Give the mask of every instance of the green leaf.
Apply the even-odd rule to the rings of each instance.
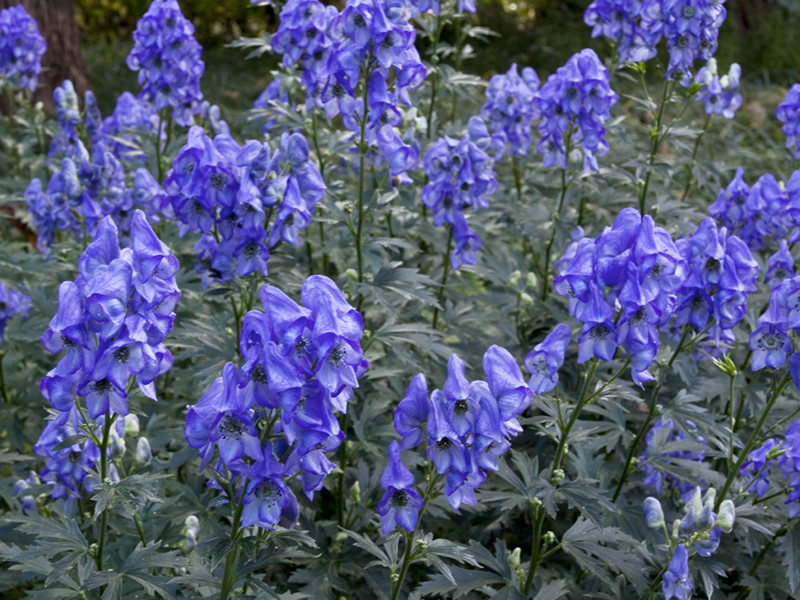
[[[777,545],[783,556],[782,563],[786,568],[787,576],[792,592],[796,592],[800,586],[800,520],[794,519],[788,527],[786,534],[780,539]]]

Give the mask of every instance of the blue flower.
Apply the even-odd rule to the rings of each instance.
[[[679,544],[676,548],[674,552],[667,571],[663,576],[662,583],[662,590],[664,594],[665,600],[670,600],[674,598],[678,600],[689,600],[693,586],[689,577],[688,556],[688,552],[683,544]]]
[[[558,381],[558,371],[564,361],[565,353],[571,339],[572,332],[569,326],[563,323],[556,326],[525,358],[525,367],[531,375],[529,385],[535,394],[543,394],[554,389]]]
[[[403,437],[399,446],[404,449],[409,449],[418,446],[424,439],[425,432],[423,426],[427,421],[430,410],[430,404],[428,398],[427,383],[424,375],[420,373],[413,378],[404,397],[394,411],[394,424],[396,432]]]
[[[295,495],[282,479],[285,472],[283,466],[273,455],[272,446],[269,442],[263,447],[263,452],[259,449],[259,459],[255,461],[247,472],[249,483],[242,499],[242,506],[241,527],[246,528],[256,525],[263,528],[272,529],[279,523],[282,515],[286,518],[291,526],[298,516],[299,509]]]
[[[181,13],[177,0],[155,0],[139,21],[134,36],[135,46],[127,58],[127,66],[134,71],[139,71],[139,83],[143,86],[140,97],[153,104],[156,112],[169,107],[174,120],[182,126],[190,126],[193,116],[200,111],[203,96],[198,82],[204,71],[204,63],[200,60],[201,48],[193,36],[194,27]]]
[[[0,344],[4,341],[5,328],[9,319],[18,314],[23,316],[27,316],[31,303],[31,298],[11,287],[7,286],[4,282],[0,281]]]
[[[425,505],[421,497],[413,488],[414,478],[402,461],[400,447],[396,440],[391,442],[388,450],[389,462],[381,478],[381,484],[386,490],[376,510],[381,517],[381,533],[386,537],[398,524],[411,533],[416,529],[419,510]]]
[[[27,12],[21,4],[4,9],[0,13],[0,68],[0,77],[8,80],[17,86],[27,88],[33,92],[36,88],[38,76],[41,71],[41,59],[47,48],[45,40],[39,32],[36,21]]]

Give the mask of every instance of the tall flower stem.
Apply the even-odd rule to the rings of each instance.
[[[516,154],[512,154],[512,162],[514,178],[515,185],[517,198],[518,203],[521,204],[521,197],[522,177],[520,172],[518,156]]]
[[[544,508],[529,501],[530,514],[532,529],[532,542],[531,558],[526,579],[521,589],[523,595],[528,598],[532,586],[536,570],[541,561],[541,549],[542,533],[546,512]]]
[[[238,564],[241,551],[241,547],[240,543],[242,536],[242,531],[240,527],[243,508],[241,502],[237,503],[234,491],[232,485],[228,485],[228,493],[231,500],[236,506],[234,511],[231,529],[231,540],[232,546],[229,550],[226,559],[221,587],[220,600],[227,600],[233,588],[236,578],[236,571]]]
[[[733,468],[734,440],[735,418],[734,414],[735,412],[735,373],[729,375],[729,401],[728,405],[729,419],[729,449],[727,461],[727,466],[729,470]]]
[[[687,179],[681,198],[681,203],[685,200],[689,193],[693,180],[693,174],[692,172],[695,165],[697,153],[701,142],[708,128],[711,119],[711,115],[708,115],[705,121],[701,132],[695,141],[690,163],[687,167]]]
[[[104,421],[103,432],[103,436],[100,445],[100,471],[101,483],[105,482],[108,475],[108,447],[110,439],[111,428],[116,418],[116,415],[111,416],[110,412],[106,412]],[[108,516],[109,510],[106,506],[102,514],[98,542],[96,562],[99,571],[103,571],[103,559],[104,549],[107,532]]]
[[[155,150],[157,166],[157,176],[159,185],[163,184],[163,174],[161,146],[161,139],[164,123],[163,114],[159,114],[159,121],[156,133],[155,146]]]
[[[598,364],[598,359],[594,356],[590,361],[585,375],[581,393],[577,404],[565,426],[561,428],[561,434],[556,452],[552,470],[554,472],[561,468],[567,451],[567,439],[580,413],[588,402],[587,396],[589,388]]]
[[[453,239],[453,229],[452,225],[448,225],[449,232],[446,252],[443,255],[443,275],[440,288],[437,297],[437,305],[434,311],[432,325],[433,329],[436,329],[440,312],[439,307],[442,306],[443,299],[451,264],[450,259],[450,255],[452,251]]]
[[[435,69],[431,75],[431,95],[427,121],[427,137],[430,141],[433,133],[432,123],[434,114],[435,100],[438,89],[438,81],[437,72]],[[441,34],[444,24],[440,13],[437,17],[437,26],[433,42],[431,57],[431,64],[436,68],[438,64],[437,52]]]
[[[616,502],[620,494],[627,477],[632,473],[631,466],[633,459],[637,452],[642,439],[654,419],[657,403],[659,385],[658,376],[654,382],[654,384],[648,409],[648,414],[631,441],[626,458],[625,464],[618,483],[612,498],[612,502]]]
[[[9,399],[7,393],[4,376],[3,369],[3,360],[5,356],[5,352],[0,350],[0,392],[5,403],[9,403]]]
[[[572,182],[568,180],[567,174],[568,158],[570,150],[570,145],[572,133],[572,127],[571,124],[565,135],[565,150],[566,162],[565,167],[561,171],[561,189],[555,217],[550,237],[546,246],[544,263],[543,267],[542,292],[541,299],[546,301],[549,291],[549,270],[552,248],[555,240],[556,232],[565,200],[566,194]]]
[[[674,82],[671,80],[666,80],[664,84],[661,102],[655,115],[656,121],[655,127],[650,131],[651,143],[651,148],[648,161],[648,166],[644,183],[640,191],[639,200],[639,210],[642,215],[646,214],[645,207],[645,202],[655,160],[655,157],[663,139],[661,129],[664,111],[674,87]],[[644,70],[640,71],[642,85],[648,102],[652,105],[652,101],[647,90]]]
[[[427,476],[428,484],[422,497],[423,501],[423,505],[418,515],[417,521],[417,525],[414,530],[405,534],[405,548],[400,571],[397,577],[392,579],[392,591],[391,600],[397,600],[402,589],[404,581],[410,566],[418,557],[416,552],[413,548],[413,542],[416,531],[422,521],[422,517],[429,502],[435,496],[435,489],[440,477],[436,472],[432,464],[430,462]]]
[[[757,422],[754,429],[734,466],[729,471],[724,485],[721,491],[716,498],[714,511],[718,512],[721,504],[725,498],[740,470],[742,465],[746,460],[752,450],[760,440],[760,431],[771,410],[778,399],[791,380],[790,374],[787,371],[778,383],[774,383],[772,393],[767,401],[766,405]]]
[[[359,284],[363,283],[363,262],[362,243],[363,223],[365,218],[363,201],[366,165],[366,155],[367,151],[366,138],[366,128],[368,112],[368,86],[367,84],[370,73],[369,68],[364,68],[365,75],[362,94],[363,104],[363,113],[361,121],[360,138],[358,147],[360,154],[359,180],[357,213],[356,236],[355,241],[357,257],[357,278]],[[360,311],[363,296],[359,288],[359,297],[357,309]]]
[[[312,128],[310,136],[313,143],[319,164],[320,176],[324,179],[325,165],[326,167],[325,158],[321,150],[318,139],[318,131],[316,110],[311,110],[312,124]],[[326,239],[323,222],[320,220],[318,223],[320,242],[324,249]],[[322,269],[322,273],[327,275],[329,258],[327,252],[323,252]],[[311,262],[311,247],[310,242],[307,242],[307,249],[309,253],[309,262]],[[319,207],[316,212],[322,212]]]

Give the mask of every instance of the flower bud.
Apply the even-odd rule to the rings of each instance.
[[[680,537],[689,537],[695,530],[695,511],[693,506],[691,506],[686,514],[679,524],[678,530]]]
[[[352,503],[357,505],[361,503],[361,492],[360,485],[359,481],[355,481],[351,487],[349,496]]]
[[[145,437],[140,437],[137,442],[136,454],[135,455],[135,460],[138,465],[145,466],[150,463],[152,456],[149,440]]]
[[[704,504],[703,508],[697,517],[697,524],[700,530],[708,530],[712,528],[716,521],[716,516],[713,512],[713,503],[709,501]]]
[[[648,527],[652,529],[656,529],[662,527],[664,524],[664,514],[659,500],[653,497],[647,497],[643,504],[643,510],[645,521]]]
[[[140,429],[140,424],[138,416],[132,413],[130,413],[124,417],[124,434],[136,437],[139,435]]]
[[[529,306],[533,304],[534,302],[532,298],[527,292],[522,292],[519,297],[522,304],[525,305]]]
[[[197,541],[195,532],[189,529],[185,534],[183,542],[183,548],[186,550],[191,550],[197,546]]]
[[[724,533],[730,533],[733,527],[735,520],[735,507],[733,501],[729,500],[726,500],[721,503],[718,517],[717,524]]]
[[[703,504],[701,497],[701,491],[699,486],[694,489],[691,497],[684,507],[684,511],[688,512],[690,508],[693,508],[695,515],[698,514],[702,510]]]
[[[527,287],[531,289],[536,289],[538,286],[538,280],[537,276],[533,273],[529,272],[526,278]]]
[[[113,434],[111,438],[110,449],[109,447],[111,456],[116,458],[120,457],[124,455],[126,450],[126,444],[123,438],[115,434]]]
[[[509,567],[513,570],[520,568],[521,562],[521,547],[516,547],[508,557],[508,561]]]
[[[515,270],[511,275],[509,280],[509,284],[513,287],[517,286],[521,278],[521,271],[519,270]]]
[[[737,370],[735,365],[729,356],[730,355],[725,354],[720,358],[712,358],[712,361],[717,368],[724,373],[732,377],[737,374]]]
[[[554,533],[555,532],[549,531],[544,534],[543,539],[546,545],[554,543],[556,541],[556,537]]]

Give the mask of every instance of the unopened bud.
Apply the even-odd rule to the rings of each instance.
[[[194,515],[190,515],[185,518],[184,524],[184,534],[189,531],[191,531],[197,534],[200,528],[199,519]]]
[[[556,535],[551,531],[547,531],[543,536],[543,541],[544,541],[546,545],[554,543],[556,540]]]
[[[700,487],[699,486],[694,489],[691,497],[689,501],[684,508],[684,512],[688,512],[691,507],[694,511],[695,515],[701,513],[703,506]]]
[[[521,564],[521,547],[516,547],[508,557],[508,561],[509,567],[513,570],[519,569]]]
[[[724,533],[730,533],[733,527],[735,520],[735,507],[733,501],[729,500],[726,500],[721,503],[717,520],[717,524]]]
[[[538,280],[537,276],[533,273],[529,272],[526,279],[527,287],[535,290],[538,286]]]
[[[350,489],[350,499],[352,503],[357,505],[361,503],[361,492],[360,485],[359,481],[355,481]]]
[[[109,448],[111,456],[116,458],[120,457],[124,455],[126,450],[126,446],[125,442],[123,438],[114,434],[111,439],[110,447]]]
[[[551,483],[556,484],[563,480],[566,476],[563,469],[557,469],[553,471],[551,478]]]
[[[715,518],[713,512],[713,503],[710,501],[704,504],[703,508],[697,517],[697,524],[699,529],[705,530],[709,530],[715,525]]]
[[[728,354],[724,354],[721,358],[713,358],[712,360],[714,365],[721,371],[726,374],[730,376],[735,376],[737,373],[737,369],[735,365]]]
[[[542,506],[542,502],[539,498],[535,498],[531,500],[529,500],[529,506],[534,509],[537,509]]]
[[[124,417],[124,434],[136,437],[139,435],[140,429],[140,423],[137,414],[130,413]]]
[[[185,533],[183,544],[183,548],[186,550],[191,550],[197,546],[197,541],[195,531],[190,530]]]
[[[689,537],[695,530],[695,512],[694,507],[690,507],[688,512],[680,522],[678,530],[679,536],[684,537]]]
[[[648,527],[652,529],[656,529],[662,527],[664,524],[664,516],[662,507],[658,499],[651,497],[647,497],[643,504],[643,510],[645,521]]]
[[[151,448],[148,439],[145,437],[140,437],[137,442],[136,454],[135,455],[135,460],[138,465],[145,466],[150,463],[152,456]]]
[[[520,270],[515,270],[511,275],[509,279],[509,283],[512,287],[516,287],[518,284],[520,280],[522,275]]]
[[[358,281],[358,275],[356,270],[351,268],[350,268],[345,271],[345,275],[349,280],[354,281],[352,282]]]

